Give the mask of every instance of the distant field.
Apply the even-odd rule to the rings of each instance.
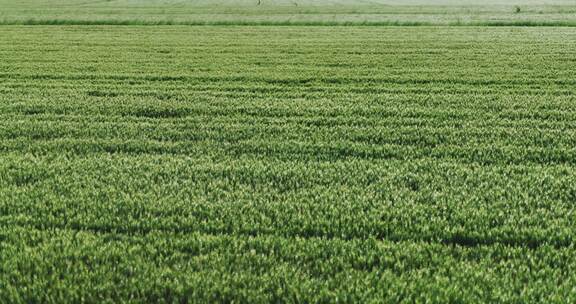
[[[568,303],[576,301],[575,213],[576,191],[576,29],[567,27],[432,27],[114,26],[3,26],[0,34],[0,302],[179,302],[231,302],[371,302],[457,302]],[[101,20],[96,16],[74,15],[75,20]],[[46,10],[41,18],[61,18]],[[27,9],[26,1],[10,9]],[[103,8],[116,2],[102,2]]]
[[[326,0],[176,0],[103,0],[96,1],[81,0],[0,0],[0,24],[119,24],[130,25],[179,24],[205,24],[222,25],[226,24],[275,25],[459,25],[541,25],[576,26],[576,1],[572,0],[479,1],[473,0]]]

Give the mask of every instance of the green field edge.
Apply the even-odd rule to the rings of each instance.
[[[149,26],[172,25],[201,26],[485,26],[489,27],[504,26],[545,27],[576,27],[576,20],[564,21],[534,21],[526,20],[504,21],[463,21],[441,22],[407,21],[288,21],[199,21],[145,20],[85,20],[55,19],[28,19],[26,20],[0,20],[0,26],[5,25],[125,25],[136,25]]]

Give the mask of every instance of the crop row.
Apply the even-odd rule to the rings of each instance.
[[[249,235],[267,235],[353,239],[371,237],[388,240],[421,240],[469,245],[501,243],[522,246],[539,246],[544,244],[567,246],[572,244],[574,232],[572,203],[576,197],[576,173],[572,166],[563,165],[549,166],[520,165],[490,166],[428,160],[373,160],[349,159],[325,161],[286,161],[250,158],[245,156],[238,159],[182,156],[110,155],[33,157],[13,154],[3,156],[0,180],[2,191],[0,206],[3,215],[1,223],[8,226],[28,226],[46,229],[69,228],[84,230],[120,231],[128,234],[155,231],[191,232]]]
[[[500,245],[473,247],[446,246],[422,242],[384,242],[373,239],[346,241],[335,239],[232,236],[195,233],[187,234],[176,234],[157,232],[139,236],[60,229],[47,230],[13,228],[0,230],[1,246],[0,257],[0,301],[13,303],[34,302],[92,302],[111,301],[164,302],[241,302],[366,302],[373,301],[393,303],[404,302],[486,302],[492,301],[561,303],[573,300],[573,269],[576,265],[572,248],[557,248],[546,246],[535,249],[515,248]],[[26,294],[22,296],[22,286],[26,286]]]

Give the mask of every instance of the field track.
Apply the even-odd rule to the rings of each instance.
[[[368,301],[375,298],[391,302],[430,299],[434,301],[531,301],[564,302],[574,297],[574,203],[576,199],[575,96],[576,30],[570,28],[378,27],[208,27],[4,26],[0,28],[0,274],[0,302],[50,302],[118,300],[169,301],[185,298],[201,301],[273,301],[280,298],[295,301]]]

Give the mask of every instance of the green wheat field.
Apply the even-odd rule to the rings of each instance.
[[[254,1],[163,0],[0,0],[0,303],[575,303],[576,299],[576,1],[526,1],[384,0]]]

